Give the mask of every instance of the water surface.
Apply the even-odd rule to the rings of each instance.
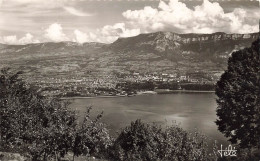
[[[145,122],[149,122],[150,123],[155,122],[161,124],[172,124],[174,121],[186,130],[193,131],[196,129],[209,137],[211,144],[214,140],[218,140],[218,144],[227,144],[226,138],[217,130],[217,125],[213,122],[217,119],[216,113],[216,109],[217,105],[215,101],[216,97],[214,93],[177,93],[173,94],[151,95],[140,95],[132,97],[99,98],[81,98],[73,99],[71,107],[78,110],[80,116],[83,116],[88,106],[93,106],[92,114],[95,115],[100,112],[104,111],[104,115],[102,121],[107,124],[111,134],[115,135],[117,131],[126,126],[130,124],[130,122],[137,119],[141,119]]]

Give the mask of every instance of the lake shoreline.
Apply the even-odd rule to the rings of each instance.
[[[165,94],[180,93],[215,93],[215,91],[209,91],[195,90],[160,90],[156,91],[157,93],[158,94]]]
[[[131,97],[141,95],[149,95],[160,94],[158,95],[162,94],[166,94],[183,93],[215,93],[215,91],[208,91],[192,90],[157,90],[155,91],[140,91],[136,94],[132,95],[123,95],[107,96],[85,96],[69,97],[63,97],[60,99],[65,99],[63,100],[70,99],[86,99],[103,98],[110,98],[127,97]]]

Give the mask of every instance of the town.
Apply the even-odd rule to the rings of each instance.
[[[168,91],[177,90],[213,91],[216,82],[221,74],[221,72],[219,71],[209,73],[197,71],[183,74],[179,73],[141,73],[134,71],[128,74],[117,73],[113,75],[105,75],[97,77],[90,76],[81,76],[77,77],[73,76],[69,78],[67,77],[58,76],[51,78],[40,79],[36,79],[32,82],[37,85],[36,86],[40,87],[42,94],[46,96],[51,95],[59,96],[64,97],[84,97],[107,96],[131,96],[136,94],[139,92],[151,91],[155,91],[158,93],[163,93]]]

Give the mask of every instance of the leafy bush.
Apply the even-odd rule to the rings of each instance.
[[[32,160],[48,160],[52,158],[60,159],[70,151],[74,151],[75,155],[86,154],[93,155],[105,150],[110,143],[110,138],[104,125],[98,122],[102,115],[97,116],[94,120],[89,118],[90,112],[87,113],[86,118],[82,124],[77,123],[77,118],[74,111],[68,110],[69,102],[61,100],[57,98],[49,98],[41,96],[38,92],[37,88],[34,89],[19,78],[20,72],[14,73],[9,71],[11,69],[2,69],[0,75],[0,112],[1,116],[0,119],[1,135],[0,139],[1,145],[1,150],[8,151],[26,153],[30,154]],[[85,147],[80,150],[78,149],[81,145]],[[88,152],[85,151],[87,148]]]
[[[100,118],[101,118],[103,113],[99,114],[94,120],[90,119],[90,112],[91,108],[88,108],[84,119],[82,124],[77,126],[77,129],[74,135],[74,140],[72,148],[75,157],[76,156],[82,155],[89,156],[96,156],[100,158],[104,158],[107,157],[107,151],[108,149],[112,144],[113,139],[109,136],[108,130],[106,129],[104,124],[99,122]]]
[[[131,123],[131,125],[122,130],[122,131],[116,140],[115,140],[111,154],[113,159],[111,160],[158,160],[177,160],[181,161],[186,160],[211,160],[215,158],[207,153],[207,144],[204,136],[197,133],[192,134],[185,131],[177,125],[169,126],[164,129],[154,124],[150,125],[144,123],[139,120],[135,120],[137,121]]]

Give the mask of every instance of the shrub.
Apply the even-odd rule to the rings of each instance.
[[[100,158],[104,158],[107,157],[107,151],[108,149],[112,144],[113,139],[110,137],[108,131],[103,123],[100,123],[99,121],[103,114],[103,113],[99,114],[95,119],[90,119],[90,112],[91,108],[88,108],[82,124],[77,126],[77,129],[74,134],[74,139],[72,147],[72,150],[74,154],[73,159],[75,155],[76,156],[82,155],[89,156],[96,156]]]
[[[103,124],[99,123],[102,114],[93,119],[93,120],[89,118],[90,113],[88,112],[84,121],[81,125],[77,122],[77,118],[74,111],[68,110],[69,102],[56,98],[49,97],[49,98],[41,96],[41,94],[37,92],[37,88],[34,89],[19,78],[20,72],[14,73],[9,71],[11,69],[2,69],[0,75],[0,113],[1,115],[0,120],[1,136],[0,140],[1,144],[1,149],[4,151],[18,152],[25,153],[25,152],[30,154],[32,160],[50,160],[50,158],[55,158],[57,160],[63,157],[70,151],[72,151],[77,155],[82,154],[97,155],[101,151],[105,150],[110,143],[110,138],[106,129]],[[83,147],[82,148],[80,152],[79,147]],[[88,152],[85,151],[87,148]]]
[[[137,120],[131,123],[131,125],[122,130],[122,131],[114,143],[111,154],[113,159],[112,160],[161,160],[177,160],[181,161],[186,160],[212,160],[211,156],[207,152],[207,144],[204,136],[197,133],[193,134],[185,131],[177,125],[169,126],[164,129],[162,127],[152,124],[152,125],[141,122],[141,120]]]

